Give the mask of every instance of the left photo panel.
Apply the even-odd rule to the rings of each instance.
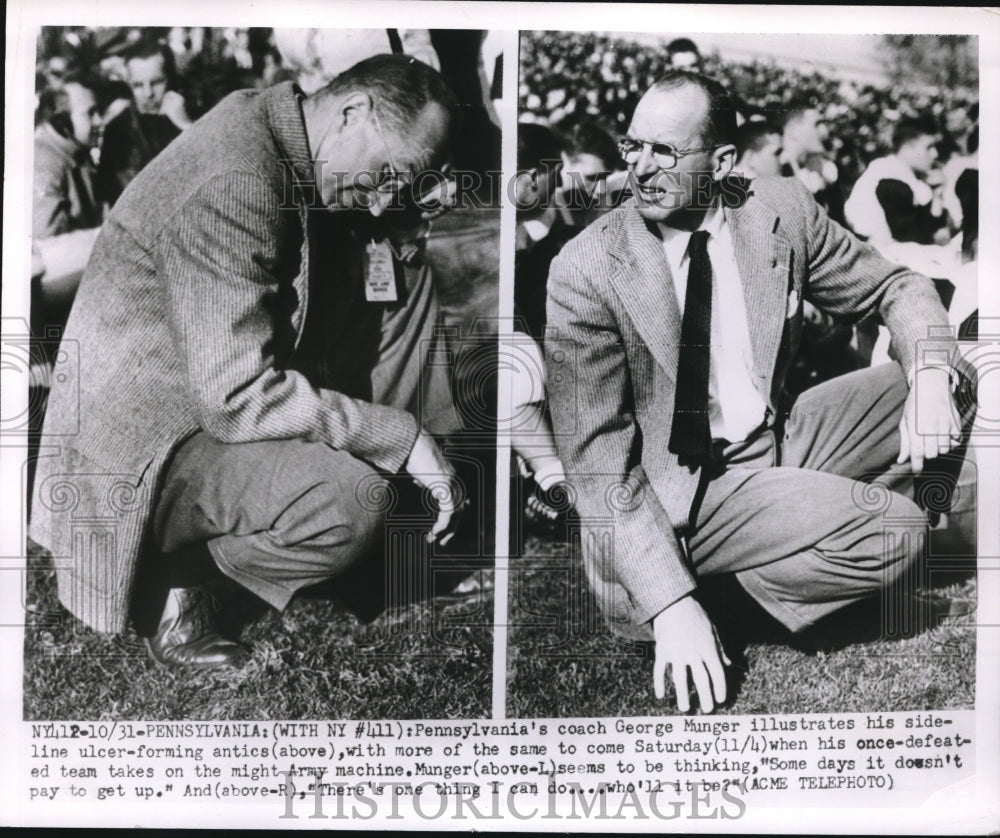
[[[27,519],[23,719],[470,719],[490,716],[493,639],[499,269],[502,43],[498,33],[481,30],[45,27],[36,41],[30,312],[21,347],[31,387],[23,430],[30,448],[21,484]]]

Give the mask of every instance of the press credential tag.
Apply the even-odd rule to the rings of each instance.
[[[376,243],[372,242],[366,248],[365,279],[365,285],[366,301],[371,302],[397,302],[397,294],[392,252],[387,242]]]

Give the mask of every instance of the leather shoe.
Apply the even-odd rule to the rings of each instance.
[[[204,592],[197,588],[173,588],[168,591],[165,606],[155,635],[145,640],[151,656],[159,663],[168,666],[198,667],[203,668],[226,666],[238,667],[246,663],[249,655],[243,646],[220,635],[212,626],[207,598]]]

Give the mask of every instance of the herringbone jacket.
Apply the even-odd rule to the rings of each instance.
[[[413,415],[325,387],[298,371],[292,361],[305,322],[316,259],[310,260],[310,181],[313,171],[297,91],[288,82],[266,90],[235,92],[171,144],[132,181],[106,221],[87,267],[65,332],[43,430],[31,512],[31,537],[51,550],[56,564],[60,599],[79,619],[101,631],[120,631],[126,626],[137,561],[145,545],[159,481],[173,449],[200,428],[226,443],[302,437],[345,450],[387,472],[397,471],[405,462],[418,431]],[[329,327],[335,342],[338,328],[334,310]]]
[[[669,450],[682,318],[660,238],[649,229],[631,201],[596,222],[566,246],[553,263],[548,286],[546,359],[549,401],[556,439],[581,515],[583,564],[604,615],[619,634],[650,640],[650,619],[697,586],[680,542],[698,488],[700,472],[681,465]],[[877,311],[889,328],[898,360],[909,371],[930,325],[947,323],[947,317],[928,278],[890,263],[831,220],[796,179],[771,178],[753,181],[751,193],[740,205],[727,209],[734,251],[743,284],[758,390],[768,397],[771,422],[783,408],[784,379],[801,340],[803,299],[848,322]]]

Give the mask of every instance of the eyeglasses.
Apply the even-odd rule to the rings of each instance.
[[[623,160],[629,165],[635,165],[639,160],[643,149],[647,144],[650,148],[653,161],[660,169],[671,169],[676,166],[679,158],[701,152],[714,151],[717,146],[692,149],[677,149],[669,144],[626,137],[619,140],[618,149]]]
[[[377,130],[384,146],[388,160],[389,170],[380,173],[375,184],[375,191],[387,194],[395,194],[408,186],[408,180],[399,170],[394,163],[391,152],[380,122],[377,109],[373,102],[372,112]]]

